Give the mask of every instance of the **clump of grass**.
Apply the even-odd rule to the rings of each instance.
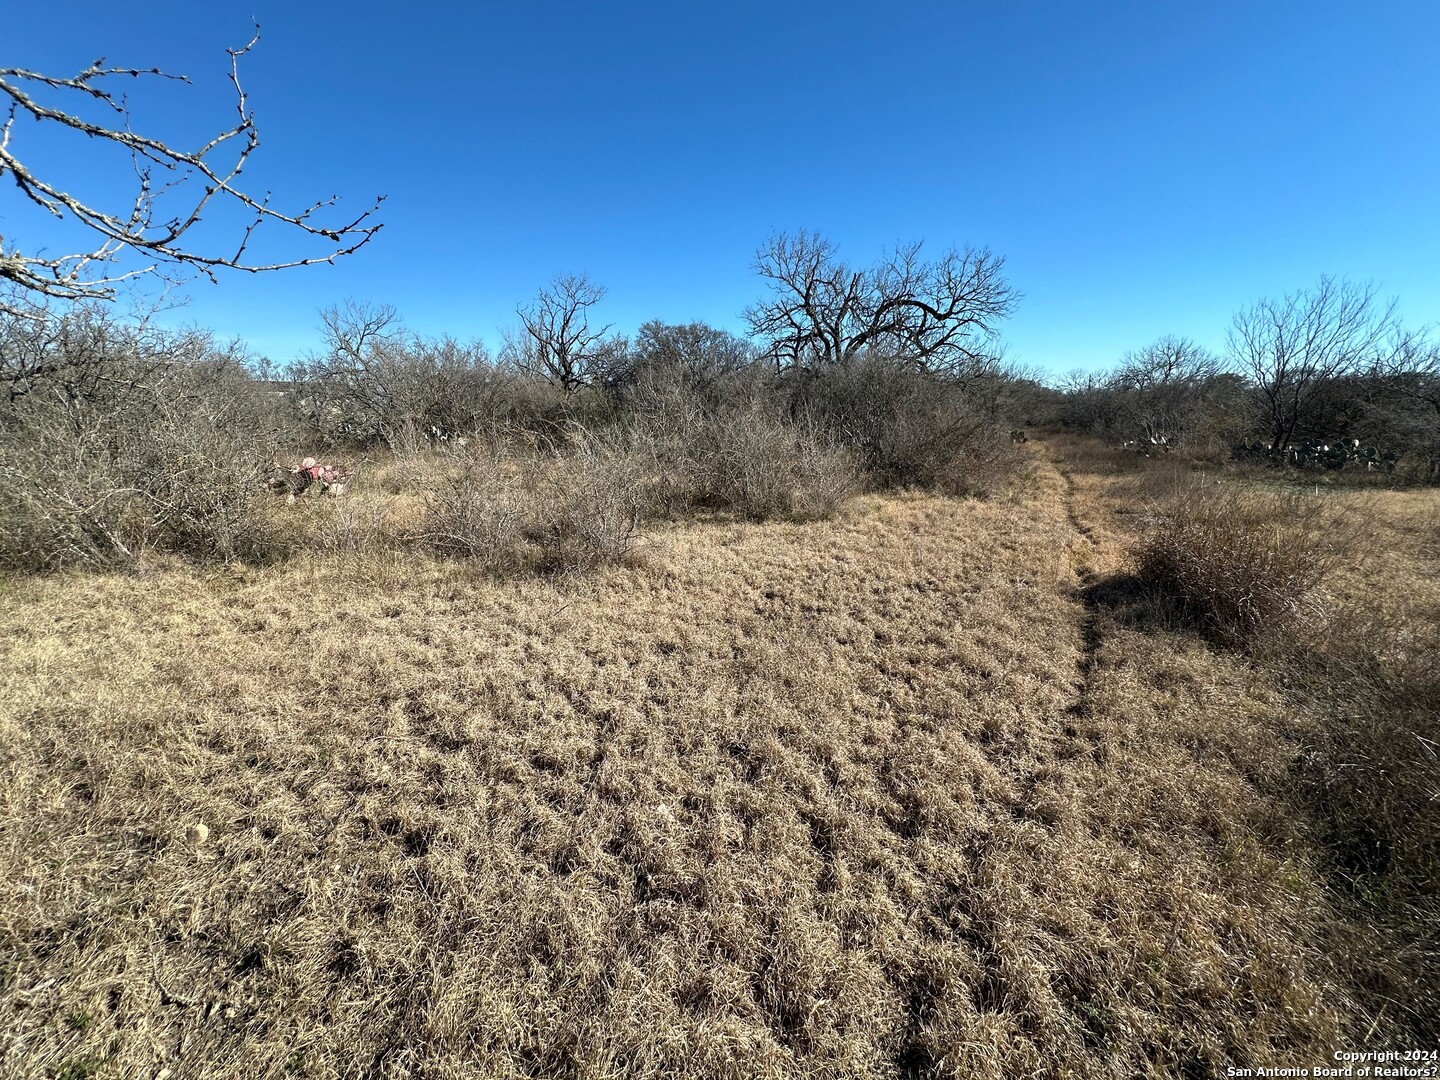
[[[1262,659],[1259,669],[1281,686],[1305,733],[1283,781],[1291,803],[1301,814],[1329,910],[1326,949],[1364,1021],[1355,1034],[1392,1045],[1429,1045],[1440,1035],[1440,986],[1432,976],[1440,959],[1433,929],[1440,921],[1440,786],[1435,779],[1440,757],[1440,676],[1433,659],[1440,651],[1440,629],[1435,622],[1437,587],[1425,527],[1427,503],[1398,495],[1310,498],[1249,491],[1185,490],[1178,482],[1171,494],[1150,505],[1156,523],[1140,543],[1139,560],[1143,577],[1189,618]],[[1134,483],[1115,487],[1133,495]],[[1363,524],[1367,542],[1356,542]]]
[[[1253,645],[1263,637],[1290,632],[1307,619],[1322,613],[1317,590],[1339,556],[1333,536],[1326,531],[1318,503],[1295,497],[1278,497],[1252,492],[1198,490],[1182,494],[1157,507],[1156,524],[1143,536],[1138,553],[1140,578],[1171,598],[1204,629],[1227,641]]]

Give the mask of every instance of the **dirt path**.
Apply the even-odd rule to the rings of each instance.
[[[1107,556],[1097,540],[1095,527],[1083,520],[1081,513],[1081,491],[1073,470],[1066,462],[1061,451],[1052,444],[1040,442],[1048,462],[1063,482],[1062,500],[1067,521],[1074,534],[1071,546],[1071,558],[1076,581],[1073,593],[1080,644],[1080,652],[1076,662],[1078,683],[1074,698],[1066,710],[1067,716],[1082,717],[1089,711],[1093,668],[1102,643],[1100,596],[1101,567]]]

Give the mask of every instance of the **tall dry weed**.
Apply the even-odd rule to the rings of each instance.
[[[309,540],[314,549],[327,555],[362,556],[398,548],[401,544],[400,532],[388,507],[380,501],[361,502],[354,500],[330,501],[323,509]]]
[[[1440,705],[1440,622],[1434,618],[1434,570],[1422,523],[1369,497],[1313,497],[1196,487],[1194,477],[1147,475],[1141,483],[1121,482],[1116,491],[1170,493],[1151,505],[1155,523],[1138,546],[1141,576],[1193,620],[1228,643],[1242,645],[1260,662],[1259,669],[1284,690],[1306,733],[1288,776],[1288,799],[1308,823],[1309,839],[1334,918],[1326,947],[1370,1029],[1361,1035],[1388,1045],[1429,1045],[1440,1035],[1440,942],[1433,929],[1440,924]]]

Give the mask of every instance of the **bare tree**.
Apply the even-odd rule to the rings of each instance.
[[[634,344],[635,359],[639,364],[680,369],[690,378],[698,382],[709,382],[744,369],[754,361],[754,348],[748,340],[704,323],[666,324],[658,320],[651,320],[641,326]]]
[[[1440,344],[1431,339],[1427,332],[1398,329],[1379,355],[1373,373],[1384,381],[1388,389],[1402,397],[1434,411],[1440,420]]]
[[[1383,391],[1378,400],[1371,403],[1368,417],[1371,437],[1378,443],[1393,449],[1403,449],[1416,470],[1433,482],[1440,478],[1440,346],[1426,330],[1397,329],[1378,358],[1371,376]]]
[[[1131,430],[1129,434],[1156,442],[1177,443],[1184,439],[1193,419],[1203,404],[1205,392],[1221,368],[1219,360],[1205,349],[1182,337],[1165,336],[1142,349],[1125,354],[1112,380],[1123,422]]]
[[[194,359],[213,350],[209,336],[199,331],[177,333],[160,329],[147,309],[120,315],[110,304],[70,304],[57,309],[33,305],[20,316],[0,309],[0,389],[4,395],[3,405],[15,410],[26,397],[39,396],[53,402],[96,404],[108,403],[148,383],[165,364]]]
[[[1375,287],[1322,277],[1314,289],[1288,295],[1279,300],[1264,299],[1235,315],[1227,341],[1232,365],[1242,374],[1253,380],[1259,392],[1273,449],[1285,450],[1333,380],[1357,373],[1371,363],[1396,325],[1394,301],[1383,307],[1377,303]]]
[[[365,246],[383,226],[372,219],[383,196],[353,220],[322,221],[338,197],[323,199],[291,214],[271,207],[271,193],[255,194],[238,187],[238,178],[260,142],[253,111],[239,79],[239,61],[259,40],[259,27],[244,47],[228,50],[237,116],[234,125],[219,131],[193,151],[136,131],[126,97],[114,87],[121,80],[147,78],[189,83],[189,77],[159,71],[107,66],[103,57],[73,76],[60,77],[19,68],[0,68],[0,101],[9,98],[8,114],[0,131],[0,179],[9,178],[32,205],[55,219],[77,223],[87,232],[83,249],[55,255],[25,252],[0,240],[0,281],[8,285],[13,302],[0,297],[0,311],[34,318],[36,297],[73,301],[114,299],[118,285],[166,266],[194,270],[212,279],[222,266],[253,273],[333,261]],[[135,176],[134,196],[118,206],[102,207],[72,194],[19,158],[15,146],[28,123],[68,131],[129,155]],[[323,243],[323,252],[278,259],[253,259],[246,253],[265,225]],[[246,215],[233,246],[208,251],[191,244],[189,235],[207,213],[223,208]],[[115,264],[127,250],[150,262],[127,270]]]
[[[393,359],[403,348],[405,332],[394,307],[348,300],[320,311],[323,348],[293,365],[290,374],[299,391],[301,410],[315,430],[362,442],[380,437],[387,418],[394,412]]]
[[[766,375],[756,362],[756,349],[749,340],[703,323],[666,324],[656,319],[642,324],[631,347],[619,358],[620,364],[607,374],[607,384],[627,406],[645,411],[678,396],[693,404],[712,410],[732,400],[746,397]]]
[[[1142,349],[1127,353],[1122,359],[1117,375],[1118,381],[1128,388],[1139,390],[1199,383],[1214,376],[1220,369],[1219,360],[1207,350],[1185,338],[1168,334]]]
[[[495,411],[496,375],[483,342],[461,342],[449,337],[427,338],[405,329],[392,306],[348,301],[321,311],[324,348],[294,366],[293,372],[308,419],[315,429],[356,441],[369,441],[382,437],[415,439],[436,432],[446,435],[468,433]]]
[[[865,350],[884,353],[934,371],[953,371],[994,362],[998,323],[1011,312],[1019,296],[1002,276],[1003,260],[986,249],[951,250],[933,263],[920,260],[921,243],[898,247],[873,267],[857,269],[838,259],[836,245],[815,233],[777,234],[756,252],[756,271],[772,285],[772,295],[744,312],[754,334],[768,343],[770,355],[780,367],[809,368],[837,363]]]
[[[605,287],[593,283],[584,275],[558,276],[531,304],[516,308],[522,323],[522,334],[507,343],[502,357],[524,371],[544,377],[568,393],[592,384],[602,372],[610,353],[605,338],[609,325],[594,331],[589,324],[589,310],[605,296]]]

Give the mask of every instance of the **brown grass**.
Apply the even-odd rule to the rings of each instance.
[[[1440,496],[1433,492],[1392,492],[1381,498],[1349,493],[1333,499],[1333,513],[1360,526],[1356,555],[1330,575],[1334,614],[1283,663],[1299,706],[1324,719],[1321,727],[1298,767],[1315,810],[1316,838],[1336,902],[1348,923],[1334,946],[1354,975],[1365,1008],[1402,1041],[1434,1045],[1440,1030],[1440,798],[1440,554]]]
[[[1157,504],[1138,555],[1138,573],[1147,584],[1169,596],[1206,629],[1227,640],[1252,643],[1263,636],[1290,633],[1304,623],[1322,620],[1325,614],[1317,591],[1337,562],[1352,553],[1338,526],[1324,518],[1320,501],[1244,490],[1193,488]]]
[[[412,529],[424,506],[359,500],[353,519],[327,507],[330,549],[286,566],[206,572],[181,566],[8,582],[0,598],[0,1074],[21,1076],[324,1077],[1224,1075],[1226,1066],[1318,1064],[1371,1025],[1334,950],[1322,859],[1285,785],[1310,732],[1266,670],[1182,632],[1155,629],[1123,582],[1125,538],[1096,478],[1038,462],[1028,491],[983,503],[926,496],[863,497],[830,522],[661,527],[644,561],[560,580],[486,577],[470,565],[343,539]]]
[[[1392,1045],[1431,1045],[1440,1035],[1440,947],[1433,927],[1440,925],[1440,788],[1434,779],[1440,758],[1440,596],[1440,495],[1433,491],[1356,492],[1318,487],[1301,496],[1271,483],[1258,485],[1243,471],[1186,470],[1167,474],[1154,471],[1107,482],[1091,475],[1088,485],[1098,507],[1141,530],[1140,564],[1153,555],[1157,530],[1188,541],[1175,555],[1212,572],[1222,589],[1248,576],[1251,592],[1271,599],[1277,618],[1253,622],[1248,633],[1225,635],[1256,659],[1261,677],[1281,689],[1298,738],[1284,782],[1286,800],[1299,819],[1328,907],[1324,945],[1359,1019],[1358,1036]],[[1185,632],[1199,612],[1203,628],[1213,629],[1215,621],[1204,605],[1174,604],[1177,588],[1142,591],[1133,607],[1147,631]],[[1239,548],[1246,559],[1216,559],[1226,548]]]

